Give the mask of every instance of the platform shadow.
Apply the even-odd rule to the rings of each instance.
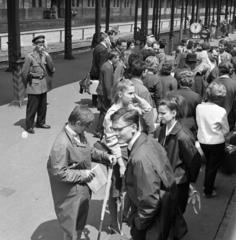
[[[92,100],[90,99],[84,98],[86,99],[82,99],[79,101],[74,103],[76,104],[80,104],[88,106],[90,109],[92,106]]]
[[[57,219],[53,219],[40,224],[33,233],[30,239],[33,240],[63,240],[63,236],[64,234],[62,229],[61,228]],[[103,201],[101,200],[91,200],[90,204],[89,213],[86,226],[85,227],[83,231],[83,235],[82,239],[88,240],[92,240],[89,235],[90,235],[90,231],[87,226],[91,226],[94,228],[98,231],[100,222],[100,220],[102,205]],[[103,226],[103,231],[108,232],[109,232],[108,226],[108,222],[106,221]],[[109,219],[109,214],[105,212],[105,220]]]
[[[13,126],[19,126],[24,129],[26,128],[26,119],[21,119],[13,124],[15,125]]]

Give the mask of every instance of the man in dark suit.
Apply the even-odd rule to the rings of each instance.
[[[196,109],[197,105],[201,103],[202,99],[202,97],[198,94],[194,92],[190,89],[194,81],[194,73],[191,71],[187,70],[183,70],[183,71],[179,73],[179,79],[178,83],[179,85],[179,89],[171,91],[167,93],[167,97],[173,97],[179,95],[185,98],[188,106],[186,114],[186,118],[182,120],[183,125],[193,132],[193,133],[195,137],[197,133],[196,114]]]
[[[51,86],[52,76],[55,70],[53,62],[49,54],[44,51],[45,40],[45,36],[42,35],[35,37],[32,41],[35,46],[33,52],[26,56],[22,71],[22,80],[26,88],[26,91],[28,95],[28,101],[26,113],[26,129],[29,133],[34,134],[33,126],[36,113],[37,115],[36,127],[39,128],[49,129],[51,127],[45,124],[46,120],[47,100],[47,92],[51,90]]]
[[[100,73],[99,84],[97,89],[98,99],[98,103],[97,108],[100,112],[98,123],[94,133],[94,136],[100,138],[103,134],[103,123],[105,115],[107,111],[111,106],[111,96],[112,92],[113,84],[114,65],[119,61],[119,54],[115,51],[111,51],[108,56],[108,61],[104,63],[101,69]]]
[[[128,195],[132,201],[131,213],[127,224],[131,226],[131,235],[134,240],[142,240],[165,239],[180,239],[187,233],[187,227],[178,205],[178,197],[174,174],[172,168],[166,155],[165,149],[154,139],[139,131],[139,113],[135,110],[129,110],[125,108],[121,108],[111,116],[112,124],[112,129],[120,144],[128,144],[129,159],[125,175],[125,181]]]
[[[225,86],[227,94],[226,95],[221,101],[218,105],[224,108],[225,108],[226,111],[228,116],[228,121],[230,129],[231,130],[233,130],[235,128],[236,118],[236,84],[235,80],[231,79],[229,75],[231,73],[232,69],[232,65],[228,62],[227,61],[225,62],[221,62],[218,67],[219,69],[219,77],[215,80],[213,81],[222,84]]]
[[[90,79],[93,80],[99,80],[100,75],[100,71],[103,64],[107,61],[108,57],[108,53],[109,51],[108,46],[109,38],[107,34],[105,33],[101,33],[100,38],[100,42],[95,48],[93,52],[93,58],[92,67],[90,73]],[[93,106],[96,106],[97,104],[97,95],[92,95],[92,102]]]

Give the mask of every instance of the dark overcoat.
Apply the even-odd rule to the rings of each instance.
[[[160,133],[158,140],[161,144],[166,150],[168,159],[169,159],[174,172],[176,183],[179,184],[184,183],[188,181],[195,182],[198,176],[201,165],[201,157],[195,145],[195,140],[193,134],[189,130],[182,126],[180,122],[178,121],[168,136],[166,136],[166,124],[161,128]]]
[[[100,71],[102,66],[108,59],[108,51],[107,47],[106,47],[101,43],[100,42],[95,48],[93,52],[93,56],[92,67],[90,73],[90,75],[91,79],[95,79],[98,80],[100,75]]]
[[[104,153],[95,149],[91,149],[85,137],[81,135],[81,143],[78,143],[72,135],[64,128],[55,141],[51,150],[47,165],[48,172],[50,181],[55,211],[61,227],[69,236],[76,237],[78,232],[81,233],[86,223],[89,207],[89,203],[91,196],[91,192],[86,183],[86,176],[85,169],[91,169],[91,160],[93,159],[102,160]]]
[[[142,133],[132,147],[126,171],[126,182],[127,192],[132,201],[134,206],[128,223],[132,226],[134,224],[139,230],[143,230],[147,229],[146,238],[145,240],[167,240],[171,229],[174,228],[174,235],[180,239],[187,233],[187,227],[178,205],[177,190],[173,172],[163,147],[154,139]]]

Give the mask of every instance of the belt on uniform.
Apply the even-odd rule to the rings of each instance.
[[[40,76],[34,76],[31,78],[35,79],[39,79],[40,80],[44,78],[44,75]]]

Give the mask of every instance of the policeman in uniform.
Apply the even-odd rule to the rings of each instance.
[[[32,41],[35,46],[33,52],[26,56],[22,71],[22,79],[25,86],[28,97],[28,101],[26,113],[26,129],[29,133],[34,134],[34,119],[37,112],[37,116],[36,127],[39,128],[49,129],[51,127],[45,124],[46,117],[47,103],[47,92],[51,90],[51,86],[52,76],[55,70],[54,65],[52,59],[48,53],[44,51],[45,45],[45,38],[44,34],[39,36],[35,37]]]

